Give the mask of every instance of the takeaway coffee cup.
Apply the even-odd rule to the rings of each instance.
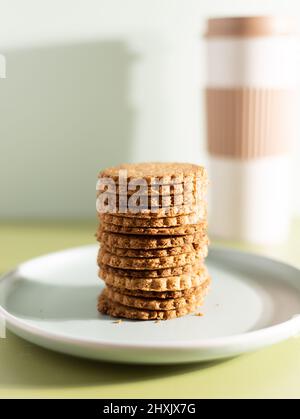
[[[235,17],[209,19],[205,36],[207,51],[206,110],[207,118],[207,139],[210,162],[211,195],[210,200],[210,227],[212,235],[228,239],[237,239],[259,243],[273,243],[282,241],[287,237],[291,209],[290,200],[291,187],[290,164],[290,150],[295,131],[295,121],[296,101],[295,88],[297,81],[296,45],[293,26],[290,19],[281,17]]]

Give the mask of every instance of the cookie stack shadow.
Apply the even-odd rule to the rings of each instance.
[[[147,320],[165,320],[195,312],[202,305],[210,284],[210,278],[204,263],[208,250],[206,196],[207,178],[205,169],[196,165],[177,163],[145,163],[133,165],[123,165],[105,170],[98,175],[100,180],[106,179],[115,183],[114,191],[116,199],[111,199],[112,192],[101,186],[98,192],[98,199],[101,194],[101,205],[97,205],[98,215],[100,222],[96,237],[100,244],[98,256],[99,277],[107,284],[98,299],[98,308],[101,313],[120,318]],[[121,187],[120,170],[126,170],[126,188]],[[136,179],[142,179],[146,186],[134,189],[132,185]],[[134,206],[130,200],[137,191],[141,195]],[[127,205],[125,210],[119,203],[124,201],[125,197]]]

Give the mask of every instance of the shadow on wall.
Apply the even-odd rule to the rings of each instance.
[[[95,189],[97,174],[101,168],[131,160],[132,134],[134,115],[128,103],[130,68],[135,59],[123,42],[108,41],[74,45],[56,46],[4,52],[7,64],[7,78],[0,80],[0,113],[1,117],[0,132],[0,188],[1,192],[0,217],[40,217],[95,217]]]

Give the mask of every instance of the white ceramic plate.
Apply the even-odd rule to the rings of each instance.
[[[0,314],[5,317],[8,328],[21,337],[46,348],[73,355],[100,360],[106,360],[119,362],[164,364],[202,361],[229,357],[270,345],[296,335],[300,333],[300,271],[294,267],[266,258],[233,250],[221,248],[211,248],[207,263],[213,281],[212,287],[205,304],[200,310],[205,315],[201,317],[193,315],[163,322],[124,321],[119,324],[114,323],[114,319],[98,314],[96,309],[97,297],[104,285],[97,277],[96,258],[97,246],[87,246],[55,253],[35,259],[21,265],[14,271],[3,276],[0,281]]]

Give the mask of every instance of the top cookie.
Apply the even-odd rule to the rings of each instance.
[[[122,164],[114,167],[108,168],[100,172],[99,178],[110,178],[119,184],[119,175],[124,176],[126,173],[120,174],[120,171],[127,171],[126,175],[127,183],[136,180],[145,180],[149,185],[158,182],[162,185],[165,184],[178,184],[184,182],[190,182],[197,179],[201,181],[206,181],[207,178],[206,171],[203,167],[193,164],[187,163],[139,163],[137,164]]]

